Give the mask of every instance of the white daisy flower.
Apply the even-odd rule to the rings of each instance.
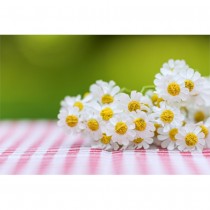
[[[198,106],[206,106],[210,107],[210,83],[207,79],[202,77],[201,80],[199,89],[198,93],[190,97],[189,103],[193,103]]]
[[[145,94],[146,96],[150,98],[151,102],[150,108],[151,107],[153,106],[151,105],[158,106],[159,108],[160,103],[164,101],[163,99],[159,97],[157,93],[156,94],[154,90],[148,90]]]
[[[61,101],[61,107],[65,109],[71,107],[78,107],[79,109],[79,111],[83,111],[85,107],[85,105],[86,107],[88,103],[91,102],[92,98],[93,98],[91,94],[88,94],[87,96],[82,99],[81,96],[82,95],[79,95],[75,97],[66,96],[64,99],[64,100]]]
[[[104,104],[110,104],[114,102],[115,101],[115,97],[120,91],[120,90],[119,86],[116,86],[114,81],[110,81],[109,83],[99,80],[100,81],[96,81],[96,83],[90,86],[90,91],[93,96],[99,103]]]
[[[130,97],[128,94],[124,93],[119,93],[116,99],[120,104],[123,110],[127,112],[131,112],[135,111],[140,110],[148,112],[150,109],[148,103],[148,99],[145,97],[143,97],[142,93],[136,91],[132,91],[130,95]]]
[[[159,128],[158,130],[158,134],[159,134],[157,137],[160,142],[161,140],[161,147],[163,148],[167,148],[169,150],[173,150],[177,147],[176,142],[177,138],[176,140],[176,134],[178,133],[179,129],[178,127],[174,127],[169,130],[170,131],[165,132],[164,133],[163,128]]]
[[[139,137],[144,138],[148,136],[154,136],[155,128],[154,123],[152,121],[151,116],[142,111],[138,110],[136,111],[138,112],[132,112],[130,115],[132,118],[135,125],[136,137]]]
[[[143,137],[145,138],[138,137],[134,139],[134,140],[130,142],[129,147],[128,145],[127,149],[139,149],[141,148],[148,149],[153,142],[153,137],[151,133],[151,136]]]
[[[209,118],[205,121],[207,122],[201,122],[196,124],[201,127],[201,131],[204,135],[204,138],[206,142],[206,147],[209,148],[210,148],[210,118]]]
[[[165,132],[169,131],[172,127],[177,127],[181,126],[184,119],[184,117],[181,113],[179,109],[175,106],[169,106],[167,103],[163,102],[161,103],[160,104],[160,108],[158,107],[153,107],[153,111],[155,112],[150,115],[153,116],[153,117],[156,123],[162,126],[163,127],[163,131]]]
[[[180,128],[178,134],[174,137],[178,140],[176,142],[180,151],[193,151],[197,150],[198,151],[202,151],[205,145],[205,141],[204,138],[205,136],[200,126],[193,124],[186,124],[186,125]]]
[[[115,102],[110,104],[106,104],[102,105],[96,102],[94,103],[92,103],[91,106],[93,108],[97,111],[99,116],[101,117],[103,121],[107,122],[117,114],[122,113],[123,111],[119,106],[119,104]]]
[[[112,136],[109,136],[105,133],[103,133],[102,136],[102,138],[96,141],[94,141],[92,142],[92,146],[93,148],[97,148],[109,151],[113,150],[111,149],[117,150],[119,149],[119,145],[116,143],[112,141]]]
[[[154,137],[155,128],[154,124],[151,120],[150,115],[148,115],[144,112],[139,110],[136,111],[138,112],[132,112],[131,115],[132,119],[133,117],[133,121],[135,125],[135,127],[136,135],[134,140],[129,143],[128,149],[132,149],[141,148],[148,149],[153,142],[153,138],[151,137]]]
[[[116,142],[120,144],[120,145],[127,146],[131,140],[132,141],[135,138],[136,132],[134,131],[135,127],[135,125],[131,117],[123,113],[117,115],[111,119],[110,120],[106,127],[107,130],[106,131],[107,135],[112,136],[113,143],[114,142]]]
[[[69,133],[70,134],[76,134],[80,132],[82,128],[82,124],[80,115],[78,107],[69,107],[71,108],[61,109],[58,115],[58,120],[59,118],[57,125],[58,123],[58,126],[63,128],[65,132]]]
[[[209,116],[210,118],[210,107],[202,106],[194,106],[194,104],[190,104],[188,107],[188,120],[192,122],[198,123],[199,122],[205,121]]]
[[[152,111],[153,103],[151,98],[147,95],[143,95],[142,100],[141,100],[143,104],[148,108],[144,110],[145,112],[150,113]]]
[[[83,113],[83,135],[88,136],[94,140],[98,140],[102,138],[103,130],[102,120],[98,114],[92,111],[93,112],[90,111]]]
[[[160,124],[156,123],[154,123],[155,128],[153,140],[155,141],[153,142],[156,146],[160,147],[158,146],[161,146],[161,141],[157,140],[159,139],[157,138],[159,133],[158,132],[159,128],[163,128],[162,127]]]
[[[185,85],[185,86],[189,91],[189,95],[193,96],[199,94],[199,93],[202,88],[202,80],[201,76],[199,72],[192,70],[194,69],[189,68],[189,69],[182,71],[180,73],[181,78],[183,78]]]
[[[161,74],[157,74],[156,77],[155,81],[154,79],[154,83],[156,86],[156,92],[160,98],[162,98],[167,101],[172,102],[178,102],[187,100],[188,96],[189,96],[189,92],[188,88],[185,87],[185,82],[183,78],[182,78],[177,74],[173,74],[162,76]]]
[[[188,69],[188,66],[184,60],[175,60],[171,59],[166,63],[164,63],[160,71],[161,71],[162,74],[165,75],[176,73],[178,73],[183,70]]]

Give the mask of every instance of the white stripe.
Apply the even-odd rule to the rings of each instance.
[[[43,158],[43,156],[51,145],[54,144],[54,143],[59,136],[60,136],[62,131],[59,129],[55,127],[52,131],[45,139],[43,143],[38,147],[36,151],[30,158],[30,159],[25,166],[25,167],[22,172],[22,174],[33,174],[37,173],[37,171]]]
[[[133,151],[131,151],[127,150],[129,151],[124,151],[122,154],[122,174],[137,174],[137,163],[135,155],[135,152]]]
[[[58,150],[54,156],[51,163],[51,164],[50,168],[49,166],[46,172],[48,174],[58,174],[62,173],[64,162],[65,164],[65,160],[70,148],[75,142],[75,140],[79,139],[81,137],[74,135],[76,136],[66,136],[63,143]]]
[[[192,158],[195,164],[198,168],[201,174],[210,174],[210,166],[207,160],[203,154],[201,153],[202,154],[198,154],[192,153]]]
[[[90,152],[91,148],[80,148],[79,153],[78,151],[77,156],[73,165],[72,170],[72,174],[88,174],[89,170],[89,164]]]
[[[179,151],[171,151],[168,153],[171,161],[171,163],[174,169],[176,175],[177,174],[189,174],[191,173],[191,169],[190,171],[189,168],[186,163],[183,157],[180,153]]]
[[[20,138],[27,132],[27,129],[29,129],[29,123],[25,121],[20,121],[22,122],[19,122],[17,126],[18,126],[17,129],[15,129],[14,133],[5,141],[4,142],[1,146],[0,149],[0,154],[7,150],[10,146],[14,145],[19,139]]]
[[[151,174],[166,174],[165,167],[164,169],[163,163],[160,158],[158,153],[157,150],[147,150],[145,154],[147,162],[148,173]]]
[[[101,155],[100,153],[101,156],[99,162],[98,169],[98,173],[101,174],[113,174],[113,170],[112,163],[113,165],[112,158],[112,153],[107,151],[101,151]]]
[[[10,130],[12,127],[13,123],[11,121],[7,122],[9,121],[2,121],[4,122],[0,122],[0,141],[2,137],[4,137],[5,134],[9,131],[10,131]]]
[[[8,159],[5,162],[3,166],[1,166],[1,174],[8,174],[12,173],[12,171],[18,162],[20,158],[24,153],[33,143],[37,141],[38,137],[39,139],[43,133],[46,129],[47,127],[47,123],[45,122],[37,122],[34,126],[33,130],[29,136],[25,140],[16,150],[13,154],[9,155]]]

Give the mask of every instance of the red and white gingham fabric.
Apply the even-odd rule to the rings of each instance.
[[[52,121],[0,121],[0,174],[143,174],[147,175],[152,174],[210,174],[210,150],[206,150],[202,153],[183,153],[176,151],[171,151],[155,148],[146,151],[144,150],[137,150],[108,152],[97,149],[90,148],[88,144],[78,136],[73,138],[65,135],[62,130],[57,127],[56,122]]]

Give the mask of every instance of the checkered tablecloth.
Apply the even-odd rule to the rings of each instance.
[[[210,174],[210,150],[206,150],[202,153],[181,153],[177,151],[173,151],[169,152],[159,148],[153,148],[149,150],[136,150],[108,152],[97,149],[90,148],[89,144],[85,140],[78,136],[70,137],[64,134],[62,130],[58,128],[55,121],[0,121],[0,174]]]

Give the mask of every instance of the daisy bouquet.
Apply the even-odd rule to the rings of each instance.
[[[129,91],[116,85],[114,81],[106,82],[100,80],[90,86],[89,92],[83,98],[79,95],[75,97],[66,96],[61,103],[61,108],[58,117],[58,126],[70,135],[79,134],[89,139],[91,146],[96,148],[100,148],[105,150],[136,149],[140,148],[147,149],[153,145],[171,150],[190,151],[201,151],[205,148],[210,148],[210,78],[201,76],[199,72],[194,70],[188,66],[184,60],[171,60],[166,63],[165,62],[159,72],[155,77],[154,86],[143,87],[141,91]]]

